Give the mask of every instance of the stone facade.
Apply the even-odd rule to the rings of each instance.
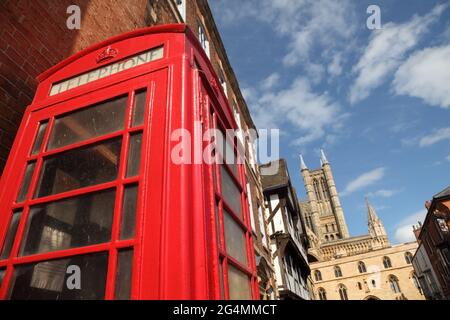
[[[417,242],[391,246],[383,224],[372,205],[366,198],[368,225],[368,234],[357,236],[350,236],[332,172],[331,166],[322,150],[321,153],[321,167],[310,171],[301,156],[300,165],[306,191],[307,200],[300,202],[301,212],[305,220],[310,247],[308,251],[315,297],[317,299],[340,299],[344,300],[353,299],[424,299],[412,266],[412,258],[417,248]]]
[[[325,294],[327,300],[342,300],[343,290],[346,290],[347,300],[366,300],[370,299],[389,300],[419,300],[424,299],[422,292],[417,286],[418,282],[408,257],[412,257],[417,248],[417,242],[412,242],[378,250],[371,251],[361,254],[351,255],[343,258],[320,262],[311,264],[311,272],[314,283],[314,292],[316,299],[323,299]],[[383,263],[386,256],[390,261],[390,266],[386,267]],[[336,276],[335,271],[336,267],[340,268],[342,276]],[[397,280],[398,290],[394,283]],[[316,273],[320,271],[320,277]]]

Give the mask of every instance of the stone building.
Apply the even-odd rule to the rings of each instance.
[[[329,299],[424,299],[411,265],[412,257],[418,245],[414,242],[391,246],[382,222],[373,207],[366,198],[368,225],[368,234],[357,236],[350,236],[332,172],[331,166],[321,149],[321,167],[310,171],[300,155],[300,165],[306,191],[307,200],[300,202],[301,213],[306,221],[306,229],[310,245],[308,252],[314,290],[315,298],[324,300]]]
[[[261,166],[262,169],[271,166],[278,169],[278,173],[268,175],[262,174],[262,179],[266,204],[265,218],[268,224],[270,243],[275,265],[276,277],[279,293],[281,299],[301,299],[310,300],[309,283],[310,269],[308,265],[307,254],[308,243],[305,230],[305,226],[298,203],[296,191],[291,182],[285,159],[281,159]]]
[[[426,206],[428,211],[423,224],[418,228],[414,230],[417,236],[419,247],[413,259],[413,265],[419,280],[422,286],[427,299],[443,299],[450,300],[450,187],[448,187],[434,196],[431,202],[427,201]]]
[[[37,83],[36,78],[39,74],[71,55],[96,43],[118,34],[139,28],[161,24],[174,23],[185,23],[197,36],[217,74],[221,85],[233,110],[236,123],[244,132],[255,127],[247,106],[239,87],[239,83],[228,59],[226,51],[208,4],[207,0],[140,0],[130,1],[108,0],[64,0],[58,1],[4,0],[0,4],[0,175],[4,166],[25,108],[32,100]],[[259,169],[256,163],[254,140],[241,133],[237,137],[241,144],[245,160],[245,167],[252,222],[254,244],[257,258],[261,299],[277,299],[277,289],[268,239],[263,232],[267,227],[261,213],[265,211],[263,194]],[[68,30],[66,23],[68,17],[67,8],[72,5],[78,5],[81,13],[81,29]]]

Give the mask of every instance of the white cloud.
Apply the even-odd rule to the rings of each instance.
[[[342,58],[340,54],[336,54],[332,59],[331,63],[329,63],[327,69],[328,73],[332,76],[339,76],[342,72],[343,69],[341,64],[342,62]]]
[[[410,242],[416,240],[413,232],[412,225],[417,224],[418,220],[422,222],[426,215],[426,210],[422,209],[408,216],[399,222],[395,230],[394,236],[395,240],[401,243]]]
[[[345,196],[349,194],[364,188],[380,180],[384,177],[385,172],[385,168],[384,167],[380,167],[364,173],[359,176],[355,179],[348,183],[343,192],[340,193],[341,196]]]
[[[450,108],[450,45],[445,46],[429,48],[416,52],[409,57],[407,61],[403,63],[397,71],[393,83],[396,94],[403,95],[407,95],[423,99],[427,103],[434,106],[439,106],[443,108]]]
[[[302,77],[297,77],[288,88],[270,91],[257,89],[253,88],[244,90],[253,118],[258,129],[267,128],[286,128],[288,124],[294,128],[293,132],[298,136],[291,142],[295,145],[303,145],[325,136],[327,131],[335,132],[342,128],[338,124],[346,119],[347,115],[340,113],[341,109],[339,105],[325,93],[318,93],[313,91],[308,80]]]
[[[432,133],[423,137],[419,140],[419,144],[421,147],[428,146],[432,145],[441,141],[444,140],[450,139],[450,127],[446,127],[448,128],[443,128],[436,130]]]
[[[329,71],[332,76],[335,72],[340,73],[338,63],[343,61],[333,60],[335,56],[348,51],[352,40],[357,28],[357,22],[354,4],[349,0],[249,0],[216,0],[213,6],[220,20],[227,25],[231,25],[248,18],[252,18],[270,25],[276,34],[280,36],[287,43],[287,52],[282,60],[285,66],[290,67],[301,64],[308,76],[313,76],[316,82],[320,81],[324,72]],[[320,51],[321,55],[312,54],[316,50]],[[326,68],[329,64],[332,68]]]
[[[450,161],[450,156],[449,154],[446,158],[447,161]]]
[[[274,72],[266,78],[261,82],[261,88],[265,90],[268,90],[273,88],[279,83],[280,79],[280,75],[276,72]]]
[[[439,19],[440,14],[448,7],[448,3],[435,6],[428,14],[421,16],[415,16],[407,22],[400,24],[390,22],[383,25],[383,29],[373,31],[368,45],[358,62],[353,68],[353,72],[357,74],[356,79],[352,85],[349,98],[351,103],[356,103],[368,97],[371,91],[381,85],[390,74],[398,68],[407,53],[416,46],[421,39],[428,31],[431,24]]]
[[[400,190],[386,189],[379,189],[381,190],[376,190],[378,191],[368,193],[367,196],[372,197],[382,197],[387,198],[391,197],[396,194],[400,192]]]

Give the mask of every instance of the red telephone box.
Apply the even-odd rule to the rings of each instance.
[[[192,134],[192,148],[213,143],[204,139],[204,133],[213,128],[224,132],[237,127],[215,72],[194,34],[185,25],[177,24],[141,29],[114,37],[75,54],[38,76],[39,84],[33,101],[26,111],[0,182],[0,299],[258,299],[258,289],[243,165],[230,163],[174,162],[172,155],[179,141],[173,141],[173,130],[182,129]],[[227,138],[226,146],[237,158],[241,156],[234,139]],[[217,149],[217,158],[223,158]]]

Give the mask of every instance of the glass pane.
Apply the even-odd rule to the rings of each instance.
[[[133,119],[132,126],[134,126],[143,125],[146,106],[145,104],[146,102],[146,90],[142,90],[144,91],[137,92],[135,96],[135,102],[133,112]]]
[[[225,154],[224,159],[226,164],[227,163],[232,170],[233,174],[236,176],[238,176],[237,172],[237,159],[234,149],[228,140],[228,138],[225,144]]]
[[[40,124],[36,138],[32,149],[32,155],[39,153],[42,143],[44,136],[48,123],[48,121],[45,121]]]
[[[107,253],[99,253],[95,254],[83,255],[73,257],[18,266],[15,269],[11,283],[10,299],[19,300],[41,299],[46,300],[104,299],[106,283],[106,278],[108,263],[108,257]]]
[[[90,146],[67,151],[47,158],[44,160],[39,182],[35,193],[35,197],[41,197],[81,188],[115,180],[117,177],[119,165],[121,144],[122,142],[121,138],[117,138],[105,142]]]
[[[88,107],[63,116],[56,119],[54,125],[49,141],[48,150],[50,150],[104,135],[118,131],[124,128],[125,115],[127,102],[127,96],[123,96]]]
[[[0,269],[0,286],[1,288],[2,284],[6,271],[6,269]]]
[[[133,249],[127,249],[125,250],[120,250],[118,253],[118,260],[115,289],[115,299],[120,300],[126,300],[130,299],[131,293],[132,277],[133,255]]]
[[[35,161],[28,163],[28,164],[26,168],[24,177],[21,186],[17,199],[18,204],[19,203],[24,201],[27,195],[32,178],[36,162]]]
[[[223,210],[224,214],[224,222],[225,234],[226,250],[228,254],[229,254],[243,264],[247,265],[247,260],[246,243],[245,234],[243,230],[235,221],[226,210]]]
[[[6,236],[5,240],[4,241],[2,250],[0,255],[0,259],[7,259],[10,255],[13,244],[22,213],[22,209],[21,211],[14,212],[12,216]]]
[[[221,248],[220,232],[221,230],[220,226],[219,211],[219,205],[217,201],[216,200],[215,209],[215,215],[216,225],[217,243],[219,248]]]
[[[222,195],[226,202],[240,218],[242,218],[241,203],[241,194],[239,190],[234,182],[232,178],[226,170],[222,164],[221,168],[221,177]]]
[[[219,276],[220,294],[220,298],[223,299],[224,299],[225,296],[224,291],[223,274],[223,260],[220,260],[219,265]]]
[[[126,186],[124,190],[124,194],[122,212],[120,239],[129,239],[134,238],[135,233],[136,217],[137,201],[138,189],[138,185],[132,185],[130,186]]]
[[[229,290],[230,300],[251,300],[251,291],[250,278],[242,272],[237,269],[231,265],[228,265],[228,274]]]
[[[142,139],[142,132],[136,134],[132,134],[130,137],[130,141],[127,168],[127,175],[125,176],[130,177],[135,176],[139,174],[140,164],[141,149]]]
[[[110,241],[115,198],[115,190],[109,190],[67,199],[60,201],[31,207],[27,220],[27,224],[22,243],[21,255],[27,255],[66,249],[102,243]]]

